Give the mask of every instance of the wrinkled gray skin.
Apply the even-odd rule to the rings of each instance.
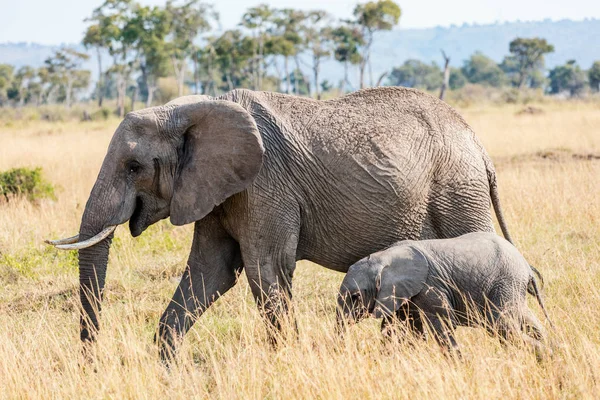
[[[338,301],[338,328],[342,334],[347,324],[357,322],[370,314],[376,317],[383,317],[382,332],[388,336],[391,321],[405,321],[412,332],[424,337],[427,325],[441,344],[457,351],[457,345],[452,332],[456,326],[473,326],[483,323],[491,333],[498,333],[502,339],[520,340],[534,347],[537,353],[541,354],[544,330],[540,322],[527,306],[526,295],[528,291],[536,297],[543,311],[547,315],[539,293],[536,279],[528,263],[512,244],[493,233],[477,232],[450,239],[440,239],[417,241],[408,240],[399,242],[384,250],[370,255],[351,266],[341,285]]]
[[[306,259],[343,273],[348,266],[368,254],[400,240],[453,237],[472,231],[494,231],[490,210],[491,199],[504,234],[508,235],[499,207],[494,169],[489,157],[466,122],[447,104],[416,90],[389,87],[363,90],[334,100],[320,101],[275,93],[235,90],[215,99],[204,96],[186,96],[163,106],[150,108],[128,114],[116,130],[83,214],[80,231],[81,241],[95,235],[106,227],[128,222],[132,236],[139,236],[148,226],[168,216],[175,226],[195,222],[193,243],[185,273],[160,321],[159,336],[163,356],[174,349],[175,339],[188,331],[197,317],[234,285],[243,268],[257,303],[275,331],[279,328],[278,315],[286,312],[296,260]],[[101,243],[78,252],[82,303],[81,340],[93,340],[97,331],[101,297],[112,235]]]

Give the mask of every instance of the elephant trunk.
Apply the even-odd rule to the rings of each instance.
[[[79,240],[82,244],[92,238],[99,239],[99,233],[105,232],[100,241],[92,245],[79,248],[79,274],[81,310],[80,321],[80,337],[83,342],[94,342],[99,328],[99,318],[101,310],[101,304],[105,281],[109,252],[114,234],[114,228],[106,231],[107,217],[115,214],[114,208],[109,200],[108,191],[102,183],[106,182],[101,173],[92,191],[85,208],[79,232]]]
[[[91,247],[79,250],[79,272],[81,309],[80,324],[80,337],[83,342],[89,342],[94,341],[99,328],[99,317],[101,309],[101,303],[105,280],[109,251],[113,236],[112,232],[111,235],[97,244]]]

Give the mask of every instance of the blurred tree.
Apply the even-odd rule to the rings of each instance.
[[[461,69],[452,67],[450,69],[449,86],[451,90],[456,90],[461,88],[465,86],[468,81],[467,80],[467,79],[462,72]]]
[[[600,91],[600,61],[596,61],[592,66],[588,72],[588,77],[590,86],[592,90],[596,92]]]
[[[296,94],[301,95],[310,96],[310,84],[309,80],[305,75],[302,70],[296,69],[290,74],[290,78],[293,85],[297,90]]]
[[[182,5],[176,5],[176,0],[168,0],[166,6],[170,29],[169,34],[170,40],[167,47],[178,84],[178,96],[184,95],[184,89],[187,61],[190,56],[197,55],[198,47],[193,43],[200,33],[206,32],[211,29],[211,21],[218,21],[218,15],[214,10],[212,5],[203,3],[199,0],[188,0]],[[197,60],[194,56],[195,64],[195,70],[194,75],[197,76]]]
[[[483,84],[481,85],[496,87],[500,87],[504,85],[506,81],[506,76],[500,67],[491,59],[480,52],[475,52],[469,59],[465,61],[461,71],[470,83]]]
[[[369,65],[370,77],[370,84],[373,85],[373,81],[370,64],[371,47],[373,43],[374,33],[378,31],[391,30],[394,26],[398,24],[401,14],[401,9],[393,0],[379,0],[377,1],[372,1],[362,4],[358,4],[355,8],[353,13],[356,20],[353,22],[357,24],[361,27],[365,43],[361,48],[360,77],[360,89],[364,88],[364,74],[366,66]]]
[[[570,60],[564,65],[555,67],[549,72],[550,88],[550,93],[555,94],[559,94],[567,91],[571,97],[577,96],[583,93],[587,84],[587,79],[588,77],[584,71],[577,65],[575,60]]]
[[[0,64],[0,106],[4,106],[8,101],[8,91],[11,87],[13,78],[14,68],[12,65],[6,64]]]
[[[401,86],[431,90],[439,89],[443,83],[443,78],[442,73],[438,65],[434,61],[430,64],[426,64],[418,60],[413,59],[405,61],[402,66],[393,68],[393,69],[388,78],[388,85]]]
[[[361,32],[358,28],[348,25],[343,25],[332,30],[332,37],[335,46],[334,51],[334,56],[336,60],[344,64],[344,76],[341,87],[341,92],[345,93],[346,89],[346,85],[351,85],[349,81],[348,74],[349,64],[356,65],[361,62],[359,47],[364,45],[364,38]]]
[[[216,58],[216,63],[221,73],[221,80],[220,90],[232,90],[238,87],[248,87],[252,82],[254,78],[253,71],[250,65],[253,56],[253,52],[256,45],[254,38],[243,35],[241,31],[237,30],[230,30],[224,32],[221,36],[214,41],[213,45]]]
[[[132,15],[127,24],[126,30],[130,41],[134,46],[138,53],[138,61],[141,74],[141,78],[136,85],[136,93],[141,89],[145,96],[146,100],[146,106],[149,107],[152,103],[154,94],[157,89],[157,79],[168,75],[169,67],[169,57],[166,47],[165,38],[169,32],[168,15],[164,9],[157,7],[141,6],[135,3]]]
[[[100,12],[95,14],[92,18],[85,20],[88,21],[94,21],[95,23],[88,27],[84,35],[82,42],[86,49],[94,48],[96,51],[96,56],[98,64],[98,76],[96,86],[98,105],[101,108],[104,98],[104,81],[103,77],[104,73],[102,63],[102,51],[109,48],[110,33],[105,29],[110,25],[103,15]]]
[[[56,82],[63,88],[66,108],[70,108],[72,103],[73,94],[76,89],[80,89],[89,84],[89,71],[84,71],[80,69],[82,62],[90,57],[86,54],[70,48],[64,48],[56,51],[52,56],[48,57],[45,61],[49,74],[53,76]],[[87,75],[87,82],[82,78]]]
[[[285,77],[286,72],[281,70],[277,61],[279,56],[283,56],[284,60],[284,71],[286,68],[285,62],[287,58],[284,54],[290,54],[293,50],[293,45],[282,36],[276,35],[269,35],[266,40],[264,53],[265,61],[269,55],[271,62],[265,62],[265,67],[264,71],[266,71],[272,66],[278,77],[270,77],[277,81],[275,86],[277,91],[281,90],[283,81]]]
[[[215,81],[219,79],[218,70],[216,63],[217,56],[214,42],[218,39],[214,37],[207,37],[203,47],[198,48],[196,56],[198,60],[199,69],[197,78],[201,86],[201,90],[202,94],[217,96]]]
[[[324,93],[330,91],[333,87],[333,85],[327,80],[323,80],[320,84],[322,92]]]
[[[256,90],[261,90],[262,86],[262,80],[264,76],[264,69],[265,43],[267,39],[267,32],[273,23],[272,17],[275,11],[266,4],[261,4],[257,6],[249,8],[243,16],[241,25],[253,32],[254,37],[251,62],[253,81],[252,87]]]
[[[440,92],[439,99],[444,100],[446,89],[449,88],[450,74],[450,67],[449,65],[450,61],[450,57],[446,55],[445,51],[441,50],[442,55],[444,59],[443,80],[440,90]]]
[[[289,68],[289,61],[290,57],[296,58],[303,46],[303,40],[299,32],[301,23],[305,20],[306,14],[302,11],[291,9],[274,10],[273,21],[274,25],[272,35],[273,45],[277,47],[276,52],[284,58],[284,72],[286,83],[286,93],[290,94],[292,87],[291,78]],[[297,89],[294,85],[294,93],[297,93]],[[299,60],[296,64],[298,68]]]
[[[544,55],[554,51],[554,47],[544,39],[538,38],[517,38],[510,42],[509,49],[511,56],[507,57],[505,68],[514,71],[515,78],[515,86],[521,89],[527,85],[535,72],[544,68]]]
[[[14,89],[13,92],[16,96],[15,100],[18,100],[19,107],[22,107],[24,105],[28,95],[28,88],[33,79],[36,75],[36,71],[32,67],[28,66],[24,66],[19,68],[14,75],[13,82]]]
[[[311,66],[313,73],[315,92],[317,99],[321,99],[319,74],[322,60],[326,59],[331,55],[332,37],[332,30],[329,26],[330,17],[327,12],[320,10],[308,12],[303,28],[303,32],[307,47],[312,57],[312,62]]]
[[[132,0],[104,0],[106,1],[93,11],[90,21],[97,21],[99,36],[93,40],[90,36],[90,44],[95,45],[100,42],[102,46],[107,46],[108,51],[113,60],[113,65],[105,71],[105,77],[107,80],[109,75],[113,75],[115,80],[117,100],[117,111],[119,116],[123,117],[125,113],[125,97],[131,74],[136,67],[138,53],[134,51],[136,42],[138,38],[135,34],[136,31],[129,24],[132,17],[132,12],[134,4]],[[99,89],[101,94],[105,91]]]
[[[37,73],[37,82],[39,85],[39,92],[37,92],[38,98],[35,103],[40,104],[47,103],[51,91],[55,84],[55,79],[50,72],[47,66],[38,68]]]

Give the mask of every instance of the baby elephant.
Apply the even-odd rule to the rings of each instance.
[[[526,299],[527,291],[535,296],[544,313],[548,317],[540,295],[536,278],[527,262],[514,246],[494,233],[477,232],[450,239],[411,241],[402,241],[382,251],[370,255],[351,266],[341,286],[338,298],[338,328],[342,329],[348,322],[356,322],[369,314],[383,318],[382,332],[386,333],[394,316],[401,321],[407,321],[411,329],[422,336],[426,334],[425,323],[441,345],[457,351],[457,345],[452,332],[457,325],[468,326],[483,324],[492,332],[497,332],[502,338],[523,341],[534,347],[539,358],[545,333],[540,322],[527,306]]]

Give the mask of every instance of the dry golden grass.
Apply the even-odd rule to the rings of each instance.
[[[516,116],[517,107],[470,109],[463,112],[497,162],[502,202],[511,230],[525,256],[546,276],[546,305],[558,328],[549,336],[554,346],[554,357],[539,364],[528,350],[513,346],[504,347],[480,329],[458,329],[464,357],[462,363],[446,357],[433,342],[391,348],[382,343],[375,319],[360,323],[340,345],[333,336],[335,293],[343,275],[301,261],[296,273],[294,305],[300,331],[298,339],[288,341],[275,351],[267,345],[265,331],[244,278],[197,322],[182,344],[178,364],[168,373],[160,366],[152,338],[159,318],[178,282],[191,242],[191,227],[176,228],[165,222],[158,223],[135,241],[124,228],[118,229],[110,260],[102,321],[103,326],[93,366],[80,365],[76,255],[44,247],[42,239],[68,236],[77,231],[80,215],[103,158],[109,140],[118,121],[83,123],[19,123],[0,131],[0,170],[18,166],[43,166],[47,179],[60,186],[57,202],[45,201],[36,206],[20,200],[0,205],[0,398],[378,398],[600,398],[600,357],[600,161],[572,159],[566,151],[557,162],[534,154],[557,148],[575,153],[600,152],[600,106],[589,104],[544,105],[545,115]],[[530,301],[535,313],[542,316],[534,301]]]

